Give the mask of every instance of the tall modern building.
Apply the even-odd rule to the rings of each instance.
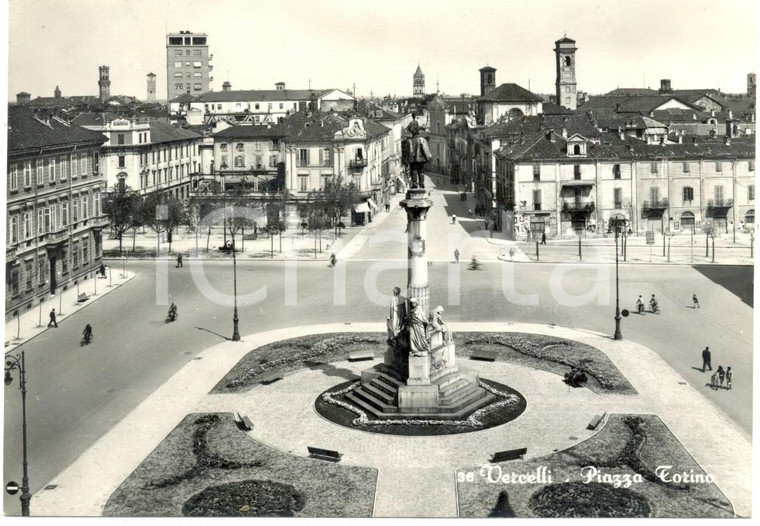
[[[425,93],[425,76],[418,63],[418,66],[414,74],[413,79],[413,97],[424,97]]]
[[[575,74],[576,67],[575,58],[575,41],[565,36],[561,39],[555,42],[556,68],[556,94],[557,104],[571,110],[577,109],[577,84]]]
[[[110,79],[109,66],[99,66],[99,79],[98,83],[99,87],[99,96],[101,102],[106,102],[110,97]]]
[[[147,102],[156,102],[156,75],[152,72],[147,75],[147,89],[146,98]]]
[[[209,53],[206,33],[193,33],[189,31],[181,31],[177,33],[167,34],[167,100],[171,100],[176,97],[185,93],[196,95],[211,91],[212,75],[213,66],[210,64],[214,56]]]

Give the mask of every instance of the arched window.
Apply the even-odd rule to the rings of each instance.
[[[567,67],[571,66],[571,57],[567,56],[564,59],[564,63],[565,67]]]
[[[576,155],[581,155],[582,151],[581,150],[581,146],[577,144],[573,146],[573,153]]]
[[[508,115],[508,119],[511,120],[518,118],[522,116],[523,116],[523,112],[519,109],[517,108],[513,108],[509,110]]]
[[[695,217],[693,213],[688,211],[682,213],[680,221],[682,229],[692,229],[695,224]]]
[[[749,209],[745,214],[745,225],[754,225],[755,218],[754,209]]]

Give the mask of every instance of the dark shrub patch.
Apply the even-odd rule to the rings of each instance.
[[[622,517],[648,517],[651,513],[651,507],[645,498],[632,490],[624,488],[615,488],[609,485],[598,483],[571,482],[547,486],[533,494],[528,505],[537,516],[546,518],[599,517],[613,518]]]
[[[306,500],[304,495],[299,492],[292,486],[276,482],[257,480],[248,480],[215,486],[207,488],[187,501],[184,505],[182,511],[184,516],[211,517],[291,517],[304,507]]]

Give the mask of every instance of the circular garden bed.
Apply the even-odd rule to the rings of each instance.
[[[404,423],[388,423],[384,421],[372,420],[368,423],[360,423],[360,413],[326,401],[324,395],[343,391],[357,381],[353,380],[334,386],[318,396],[315,402],[316,411],[327,420],[342,426],[375,433],[408,436],[431,436],[455,434],[480,431],[507,423],[515,419],[523,413],[527,405],[525,398],[517,391],[505,385],[489,380],[481,380],[493,393],[493,390],[508,396],[498,396],[491,405],[477,411],[466,420],[450,421],[422,420],[409,420]],[[333,397],[342,402],[352,404],[341,395]]]

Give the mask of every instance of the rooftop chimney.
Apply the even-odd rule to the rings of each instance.
[[[680,134],[678,136],[678,144],[683,144],[683,136],[684,135]]]
[[[229,81],[225,81],[222,86],[223,91],[231,91],[231,84]]]
[[[671,86],[671,80],[669,79],[661,79],[660,92],[663,93],[668,93],[672,91]]]

